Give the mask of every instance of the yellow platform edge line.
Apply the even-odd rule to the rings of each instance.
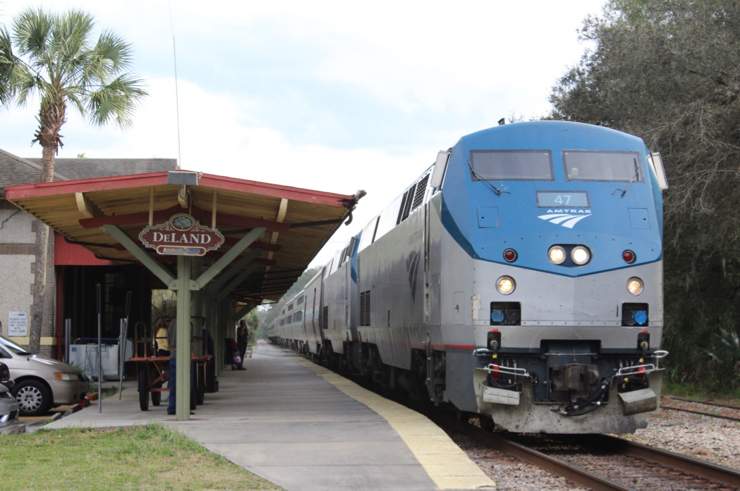
[[[351,398],[365,405],[385,419],[392,428],[396,431],[435,484],[441,490],[486,489],[495,489],[495,483],[436,425],[422,415],[391,401],[385,399],[330,371],[303,358],[293,358],[298,364],[311,370]],[[444,465],[440,465],[440,454],[444,455]]]

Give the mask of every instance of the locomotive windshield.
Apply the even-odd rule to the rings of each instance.
[[[568,150],[563,152],[563,156],[567,179],[571,181],[623,181],[628,182],[635,181],[642,182],[643,178],[640,163],[640,155],[635,152],[613,152],[579,151]]]
[[[478,181],[489,180],[554,180],[551,155],[550,151],[526,151],[518,150],[514,151],[502,150],[482,150],[480,151],[471,151],[470,164],[473,179]]]

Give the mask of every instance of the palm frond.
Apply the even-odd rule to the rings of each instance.
[[[89,118],[95,125],[103,125],[113,121],[120,127],[128,127],[132,122],[132,116],[137,102],[147,94],[142,80],[133,78],[127,75],[121,75],[108,84],[93,92],[89,93],[87,107]]]
[[[10,37],[7,29],[3,26],[0,30],[0,105],[5,105],[12,99],[16,91],[16,87],[13,81],[14,59]]]
[[[110,74],[117,74],[130,67],[132,56],[131,45],[111,31],[106,30],[100,36],[98,42],[92,51],[95,55],[99,56],[101,60],[106,60],[105,66],[110,69]]]
[[[19,55],[34,58],[42,58],[48,47],[52,26],[57,16],[46,12],[40,7],[38,9],[30,8],[22,12],[16,19],[14,23],[14,35],[16,47],[18,48]]]
[[[89,41],[94,25],[94,20],[92,16],[82,11],[76,10],[71,10],[64,15],[60,16],[59,21],[53,28],[53,36],[59,44],[60,62],[66,62],[89,50]]]

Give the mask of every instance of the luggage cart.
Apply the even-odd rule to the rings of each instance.
[[[135,326],[135,337],[136,355],[129,360],[135,362],[136,366],[140,407],[142,411],[148,411],[150,398],[153,406],[160,406],[162,392],[168,392],[169,388],[163,385],[169,381],[169,356],[156,356],[153,342],[154,336],[147,336],[147,326],[142,322],[138,322]],[[191,354],[191,362],[195,364],[195,378],[193,382],[193,390],[191,390],[191,409],[195,409],[195,405],[204,403],[206,371],[206,366],[211,357],[210,355],[198,356]],[[142,337],[138,337],[141,329]]]

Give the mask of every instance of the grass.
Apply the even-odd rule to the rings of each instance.
[[[78,490],[83,489],[190,490],[215,489],[277,490],[281,488],[208,451],[179,433],[161,425],[109,430],[73,429],[51,431],[42,430],[35,433],[0,437],[0,482],[17,490]]]
[[[690,399],[700,401],[708,401],[713,400],[718,402],[723,401],[732,404],[740,404],[740,390],[729,390],[721,392],[711,391],[692,384],[684,383],[664,383],[662,387],[662,395]]]

